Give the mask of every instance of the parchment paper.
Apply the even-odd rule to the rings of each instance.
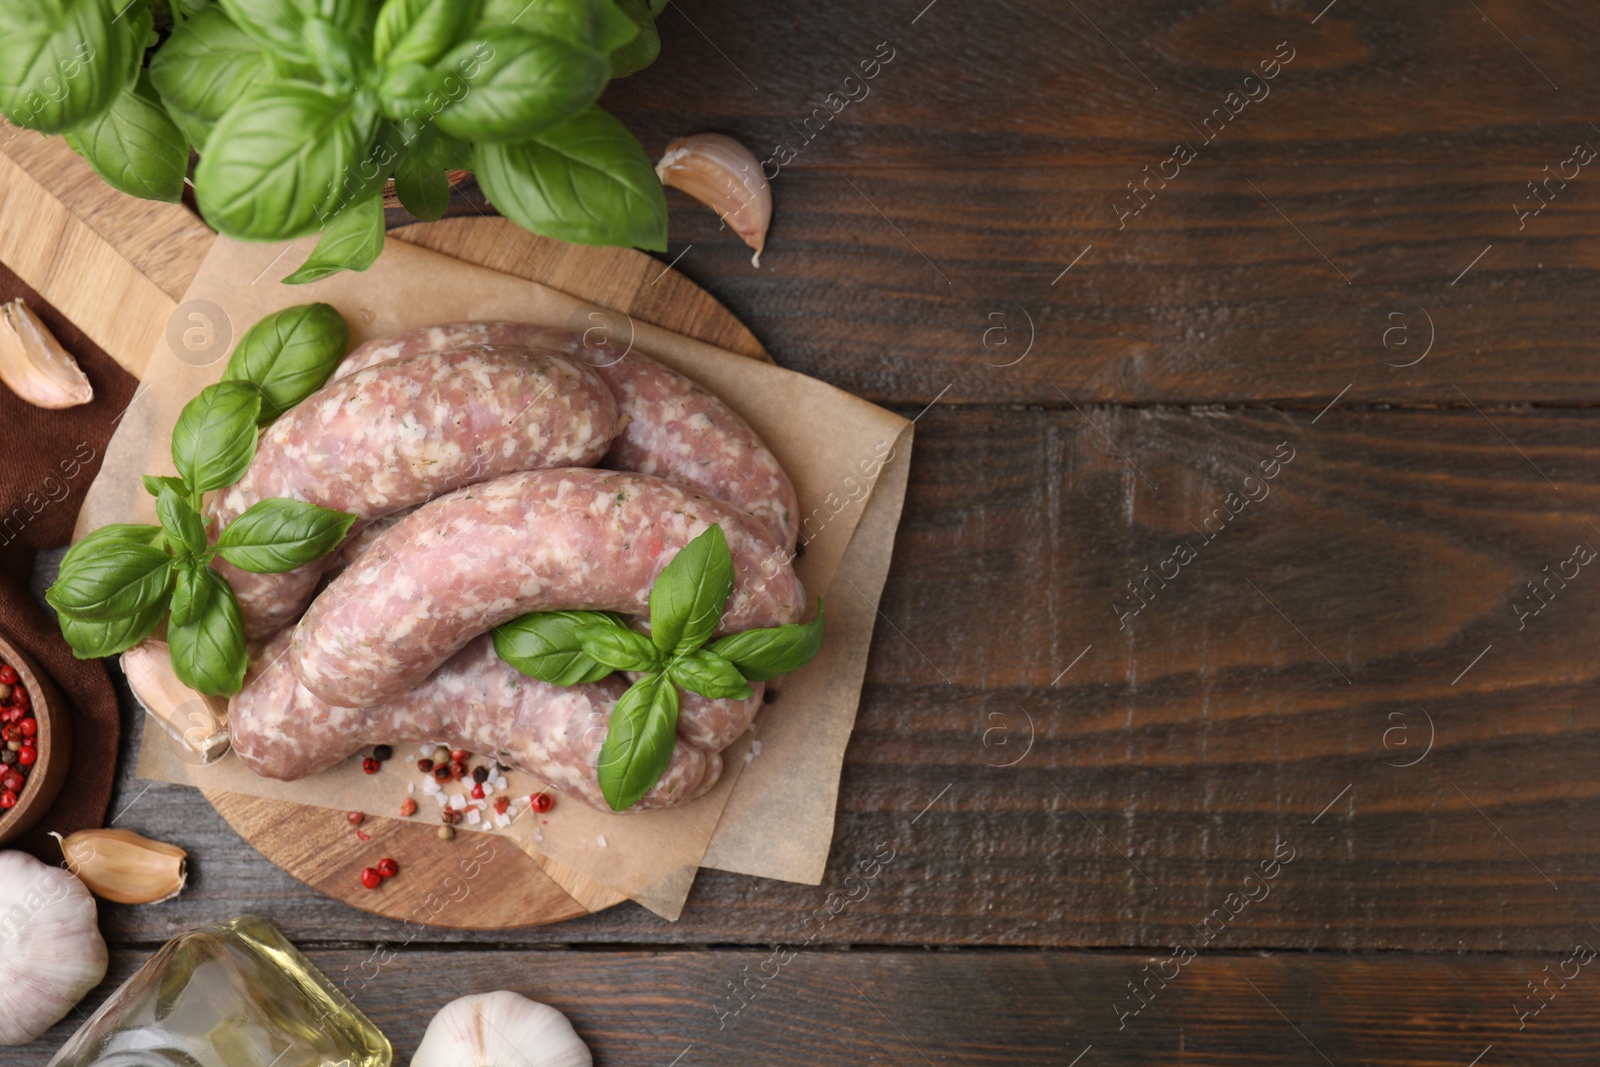
[[[717,789],[689,805],[654,813],[613,816],[564,798],[549,815],[526,814],[500,833],[675,919],[701,862],[754,875],[817,884],[830,848],[839,771],[857,707],[866,656],[903,499],[911,445],[909,421],[814,379],[709,346],[542,286],[392,240],[372,269],[294,287],[277,284],[311,251],[312,239],[281,245],[251,245],[218,238],[174,316],[175,326],[156,345],[142,387],[123,416],[80,515],[77,536],[110,522],[154,522],[153,501],[140,486],[141,473],[172,473],[169,432],[184,403],[221,375],[231,343],[261,316],[293,304],[322,300],[337,307],[351,324],[353,344],[418,326],[458,320],[500,318],[578,329],[605,328],[604,343],[633,346],[701,382],[747,419],[784,464],[799,492],[807,548],[796,568],[809,593],[828,601],[828,636],[819,658],[780,684],[780,696],[756,721],[760,753],[746,763],[741,742],[726,752],[727,768]],[[347,810],[392,812],[420,775],[402,770],[417,745],[399,744],[392,772],[368,777],[347,764],[294,784],[261,780],[232,757],[204,769],[180,762],[157,730],[147,732],[139,770],[148,777]],[[438,817],[435,802],[419,797],[419,817]],[[211,331],[211,347],[194,348],[195,330]],[[533,780],[522,775],[511,789],[531,788]]]

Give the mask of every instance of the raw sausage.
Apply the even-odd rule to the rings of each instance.
[[[278,420],[263,434],[255,459],[241,481],[219,494],[213,509],[220,529],[262,498],[289,497],[356,514],[361,522],[406,508],[471,483],[530,468],[592,465],[609,449],[620,417],[611,390],[582,362],[512,346],[479,346],[386,363],[333,381]],[[285,574],[252,574],[220,562],[216,565],[236,591],[248,635],[261,638],[295,621],[309,600],[328,561],[318,561]]]
[[[535,350],[553,350],[589,364],[614,392],[626,423],[603,462],[606,467],[657,475],[735,505],[768,525],[777,540],[792,553],[798,534],[798,503],[793,485],[773,454],[746,422],[721,400],[686,377],[631,348],[622,358],[610,359],[603,349],[589,347],[583,334],[513,322],[489,321],[425,327],[366,343],[352,350],[335,373],[335,379],[386,361],[475,344],[524,345]]]
[[[287,656],[291,633],[287,629],[265,647],[243,690],[229,703],[232,749],[256,774],[291,781],[332,766],[367,745],[438,739],[526,771],[557,790],[609,813],[595,770],[611,711],[628,684],[616,675],[599,683],[562,688],[526,677],[499,659],[487,634],[472,641],[417,688],[381,706],[359,710],[326,705],[298,683]],[[644,811],[694,799],[713,786],[722,772],[721,747],[709,749],[680,741],[662,778],[630,811]],[[686,700],[679,726],[695,714]]]
[[[793,623],[800,617],[802,592],[791,565],[773,562],[782,555],[765,528],[731,506],[655,477],[633,473],[580,469],[554,469],[513,474],[440,497],[398,522],[325,589],[296,627],[291,655],[296,675],[316,696],[336,706],[367,707],[392,698],[417,685],[474,636],[532,610],[589,609],[648,615],[648,593],[658,573],[687,542],[715,523],[724,530],[736,577],[720,632]]]

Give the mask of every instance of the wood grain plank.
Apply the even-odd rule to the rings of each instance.
[[[1516,1003],[1531,1004],[1525,985],[1559,969],[1573,947],[1544,956],[1434,957],[1201,954],[1183,965],[1162,968],[1173,980],[1150,979],[1145,1007],[1118,1029],[1119,1013],[1135,1002],[1127,983],[1144,981],[1167,957],[1117,953],[983,952],[799,953],[777,969],[770,950],[669,952],[455,951],[391,942],[373,946],[308,949],[309,958],[353,997],[394,1043],[397,1063],[407,1063],[433,1013],[456,996],[505,988],[551,1003],[569,1016],[601,1067],[626,1064],[805,1064],[828,1063],[1126,1065],[1161,1063],[1236,1065],[1360,1064],[1458,1067],[1528,1063],[1592,1063],[1600,989],[1585,969],[1562,988],[1552,980],[1548,1005],[1519,1030]],[[18,1067],[39,1066],[76,1025],[76,1018],[6,1059]],[[145,953],[116,951],[110,979],[87,1003],[91,1008]],[[734,982],[747,986],[747,1004],[729,992]]]
[[[917,458],[843,783],[828,881],[814,889],[705,872],[676,926],[627,908],[546,930],[505,934],[517,942],[771,942],[790,933],[883,844],[899,854],[882,891],[818,930],[817,943],[1149,947],[1191,936],[1283,842],[1296,853],[1271,895],[1215,935],[1219,947],[1348,950],[1555,950],[1600,882],[1600,854],[1584,828],[1600,814],[1600,720],[1592,702],[1600,590],[1586,567],[1521,629],[1512,605],[1581,541],[1599,549],[1600,412],[1486,409],[1481,413],[1245,410],[947,408],[939,404],[919,419]],[[197,920],[228,906],[296,899],[291,933],[318,939],[382,928],[271,877],[181,797],[153,791],[124,822],[193,847],[197,882],[163,914]],[[1146,566],[1157,569],[1182,541],[1196,554],[1121,630],[1115,605]],[[118,938],[147,939],[163,920],[147,909],[109,909],[108,928]],[[1286,441],[1294,457],[1270,482],[1247,483]],[[1271,490],[1221,525],[1230,492]]]

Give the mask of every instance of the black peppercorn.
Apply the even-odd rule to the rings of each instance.
[[[392,747],[388,745],[378,745],[374,747],[372,755],[376,759],[381,762],[387,761],[392,757],[393,753]]]

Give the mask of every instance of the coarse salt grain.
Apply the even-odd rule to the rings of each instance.
[[[762,743],[760,740],[756,740],[751,743],[750,752],[753,756],[759,756],[762,748]]]
[[[753,761],[754,757],[754,753],[747,750],[743,756],[743,761],[747,764]]]
[[[454,810],[463,810],[466,806],[466,798],[465,794],[455,794],[450,797],[449,806]]]
[[[606,839],[604,835],[598,835],[596,839],[599,846],[603,848],[608,847]]]
[[[442,789],[438,782],[430,776],[423,779],[423,793],[429,796],[433,796],[442,794]]]
[[[481,821],[481,813],[476,809],[472,809],[467,812],[466,817],[466,822],[470,825],[478,825]]]
[[[406,789],[407,795],[414,795],[415,791],[415,787],[414,783],[408,783]]]
[[[508,782],[505,776],[501,775],[496,777],[493,783],[495,788],[503,790],[507,787]]]
[[[507,814],[497,813],[494,818],[496,826],[503,828],[510,824],[511,819]]]

